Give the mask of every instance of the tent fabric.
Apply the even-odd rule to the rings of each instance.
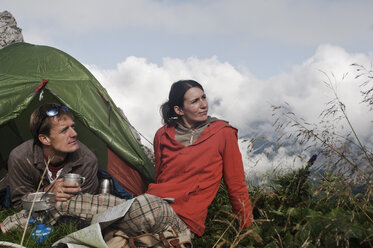
[[[108,148],[108,162],[109,166],[107,172],[111,174],[123,187],[133,195],[139,195],[145,192],[148,186],[144,183],[141,183],[141,176],[137,170],[133,169],[124,161],[119,157],[112,151]]]
[[[99,167],[107,171],[109,167],[107,151],[111,151],[128,166],[136,171],[145,183],[154,182],[154,165],[149,159],[132,133],[128,123],[122,115],[120,110],[114,103],[107,92],[92,74],[80,63],[69,55],[55,48],[24,43],[15,43],[0,50],[0,162],[2,168],[6,162],[9,151],[19,144],[31,137],[28,130],[29,117],[31,113],[37,106],[49,102],[58,102],[65,105],[74,113],[79,139],[84,143],[95,153],[99,161]],[[117,173],[117,180],[121,175]]]

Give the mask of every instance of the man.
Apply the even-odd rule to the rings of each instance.
[[[98,166],[97,159],[93,153],[83,144],[77,140],[77,133],[74,128],[74,117],[67,107],[55,104],[45,104],[36,109],[32,114],[30,118],[30,130],[34,140],[28,140],[12,150],[9,156],[8,163],[8,167],[7,182],[10,188],[11,201],[14,207],[20,206],[22,196],[28,193],[36,191],[40,182],[42,183],[39,191],[46,191],[50,189],[50,192],[54,193],[57,201],[65,202],[79,192],[95,194],[99,186],[97,174]],[[64,182],[62,176],[68,173],[76,173],[86,178],[85,182],[80,188],[76,182]],[[42,177],[45,170],[44,178]]]
[[[73,216],[92,221],[93,216],[104,212],[110,208],[126,202],[126,200],[107,194],[94,195],[98,186],[97,179],[97,162],[93,154],[82,144],[78,142],[72,115],[65,106],[50,104],[42,106],[33,113],[30,120],[30,128],[35,140],[25,142],[11,152],[8,164],[9,169],[8,176],[10,180],[12,201],[18,201],[22,195],[35,190],[46,165],[48,174],[43,181],[43,190],[46,191],[55,184],[51,191],[55,193],[57,201],[55,207],[44,214],[44,222],[53,225],[60,216]],[[153,195],[143,194],[135,198],[126,213],[105,230],[105,237],[109,240],[116,237],[111,230],[119,230],[131,237],[149,233],[163,236],[171,230],[173,231],[169,239],[178,239],[170,242],[176,242],[183,247],[191,247],[191,240],[192,234],[186,225],[177,215],[172,208],[165,200]],[[24,227],[27,222],[28,214],[25,209],[7,218],[0,224],[0,234],[16,228]],[[82,191],[89,194],[74,194],[80,190],[69,186],[77,186],[55,179],[69,172],[79,173],[86,178],[86,182],[83,186]]]

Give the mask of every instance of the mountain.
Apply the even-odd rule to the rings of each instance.
[[[13,43],[19,42],[23,42],[24,41],[22,33],[22,29],[19,28],[15,19],[11,13],[7,11],[3,11],[5,12],[0,12],[0,48],[2,48]]]

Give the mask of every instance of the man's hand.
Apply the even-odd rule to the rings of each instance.
[[[76,182],[64,182],[63,178],[59,179],[58,179],[54,182],[54,188],[50,191],[55,194],[55,198],[57,202],[58,201],[65,202],[66,201],[76,194],[81,191],[81,188],[80,188],[78,183]],[[47,191],[53,184],[51,184],[45,188],[45,191]]]

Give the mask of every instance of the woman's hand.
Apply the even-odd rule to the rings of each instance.
[[[50,191],[55,194],[55,198],[57,202],[58,201],[65,202],[76,194],[81,191],[81,187],[80,189],[78,182],[64,182],[63,178],[59,179],[57,179],[53,184],[49,185],[45,188],[45,192],[46,191],[51,187],[53,187],[54,188]]]

